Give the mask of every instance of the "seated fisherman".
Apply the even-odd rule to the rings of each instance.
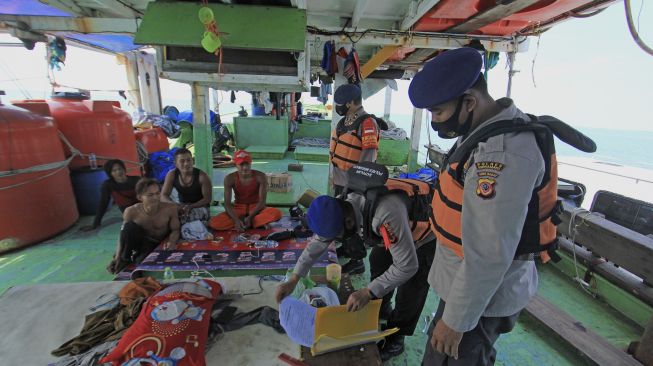
[[[417,324],[429,290],[427,279],[435,251],[435,241],[428,218],[416,218],[414,224],[409,214],[410,198],[401,192],[394,190],[379,196],[374,202],[370,202],[371,209],[366,213],[365,196],[358,193],[350,193],[345,200],[328,196],[319,196],[311,203],[307,216],[308,225],[317,236],[310,241],[299,258],[289,281],[279,285],[276,290],[276,301],[279,302],[293,291],[300,278],[306,276],[311,267],[322,255],[334,239],[338,239],[347,245],[351,245],[351,239],[358,237],[359,227],[363,225],[364,242],[373,246],[369,256],[370,263],[371,281],[366,287],[351,294],[347,300],[348,311],[355,311],[362,308],[372,299],[383,299],[382,307],[380,316],[388,319],[388,327],[397,327],[401,330],[386,339],[381,349],[381,356],[383,361],[402,353],[404,349],[404,337],[412,335]],[[390,301],[396,287],[395,310],[391,310]],[[349,172],[350,178],[358,167],[353,167]],[[409,190],[413,189],[412,184],[406,184]],[[361,248],[364,244],[358,239]]]
[[[117,273],[130,263],[139,263],[163,241],[165,250],[173,250],[179,237],[180,231],[180,226],[177,207],[173,204],[160,201],[160,190],[157,180],[142,177],[136,185],[136,194],[140,202],[127,208],[123,215],[123,225],[121,229],[117,250],[114,258],[107,268],[112,273]]]
[[[179,216],[182,224],[193,221],[199,220],[206,224],[210,216],[209,211],[209,205],[212,199],[212,185],[209,176],[204,172],[193,166],[194,161],[191,152],[184,148],[180,148],[174,154],[175,169],[168,172],[165,178],[161,194],[161,201],[178,204]],[[171,198],[172,188],[175,188],[178,194],[178,202],[174,202]]]
[[[210,220],[209,226],[216,230],[229,230],[234,229],[241,231],[251,228],[257,228],[278,220],[283,216],[279,209],[266,206],[267,184],[266,175],[259,171],[251,169],[252,160],[250,154],[244,150],[238,150],[233,157],[236,165],[237,171],[227,175],[224,180],[225,212],[221,213]],[[235,196],[235,203],[231,202],[232,190]]]
[[[104,164],[103,169],[109,178],[104,181],[101,187],[101,195],[96,215],[92,226],[84,226],[79,230],[86,231],[90,231],[100,227],[102,219],[107,210],[110,198],[116,204],[122,213],[126,208],[139,202],[136,197],[135,186],[140,177],[136,176],[127,176],[124,162],[118,159],[109,160]]]

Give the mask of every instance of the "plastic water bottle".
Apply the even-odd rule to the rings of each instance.
[[[90,153],[92,154],[89,154],[89,162],[91,169],[95,170],[96,169],[98,168],[96,156],[94,153]]]
[[[164,274],[163,276],[165,281],[169,281],[174,280],[174,274],[171,268],[172,267],[166,267],[164,270]]]

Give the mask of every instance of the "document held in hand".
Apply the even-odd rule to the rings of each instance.
[[[311,348],[311,352],[313,356],[354,346],[377,341],[398,331],[398,328],[389,329],[382,332],[378,330],[378,317],[381,304],[381,300],[370,301],[363,309],[355,312],[348,312],[345,305],[315,308],[292,297],[286,297],[280,305],[280,320],[289,337],[294,341]],[[307,316],[315,318],[306,320]],[[309,326],[313,327],[312,332]]]

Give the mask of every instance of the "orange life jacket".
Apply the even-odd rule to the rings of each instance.
[[[345,116],[340,120],[337,126],[332,132],[330,142],[330,155],[331,163],[336,167],[344,171],[348,170],[354,165],[359,163],[363,145],[361,138],[358,134],[360,126],[363,122],[369,118],[378,119],[373,115],[367,114],[363,114],[356,119],[350,126],[344,126]],[[377,146],[381,135],[377,133],[376,141]]]
[[[462,228],[462,215],[465,165],[476,146],[491,137],[508,133],[529,131],[534,134],[545,163],[545,173],[540,185],[534,188],[529,204],[525,222],[515,256],[533,253],[539,253],[541,259],[544,263],[553,258],[555,262],[559,258],[555,252],[558,246],[556,228],[560,221],[558,214],[561,206],[557,198],[557,164],[553,134],[557,136],[563,141],[583,151],[593,152],[597,149],[593,141],[568,125],[552,117],[547,116],[537,117],[529,115],[532,122],[526,122],[522,119],[508,120],[495,122],[476,131],[458,147],[454,147],[449,153],[440,173],[432,200],[433,218],[433,230],[440,244],[452,249],[459,257],[463,257]]]
[[[356,165],[348,171],[348,183],[346,192],[353,191],[362,194],[365,198],[365,203],[362,214],[363,218],[363,240],[369,246],[378,245],[385,242],[385,246],[389,247],[389,243],[375,233],[371,224],[380,198],[386,195],[399,193],[403,194],[407,205],[408,219],[411,230],[413,241],[417,242],[425,238],[432,230],[430,204],[434,190],[428,183],[417,179],[406,179],[388,178],[388,172],[386,166],[370,162],[364,162]]]

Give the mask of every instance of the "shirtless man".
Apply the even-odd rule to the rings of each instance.
[[[112,273],[117,273],[130,263],[139,263],[154,249],[162,242],[165,250],[173,250],[180,235],[180,225],[177,206],[171,203],[161,202],[159,185],[156,180],[142,177],[136,185],[135,189],[139,203],[129,207],[123,212],[123,223],[116,253],[112,261],[107,268]]]

